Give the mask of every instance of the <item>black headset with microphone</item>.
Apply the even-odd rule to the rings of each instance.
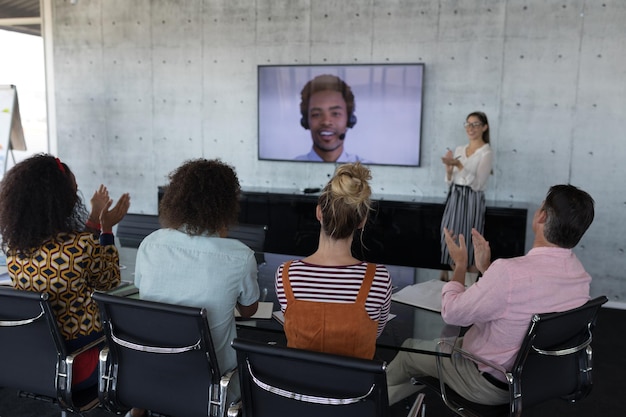
[[[357,122],[357,118],[355,114],[351,113],[348,117],[348,120],[346,125],[349,129],[350,128],[354,127]],[[305,129],[310,129],[310,127],[308,121],[308,116],[304,114],[303,113],[300,122],[301,126]],[[345,132],[343,135],[344,135],[345,138]]]

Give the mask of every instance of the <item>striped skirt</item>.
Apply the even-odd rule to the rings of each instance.
[[[443,233],[443,228],[445,227],[456,235],[463,234],[468,250],[468,267],[474,264],[474,250],[471,235],[471,229],[475,227],[482,235],[484,232],[484,227],[486,204],[483,191],[474,191],[468,186],[462,186],[454,184],[450,189],[445,207],[441,225],[441,263],[451,265],[452,263],[445,241],[445,237]]]

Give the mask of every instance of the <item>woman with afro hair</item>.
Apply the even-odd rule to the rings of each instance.
[[[47,293],[61,332],[69,351],[73,351],[92,342],[102,335],[101,325],[96,303],[90,298],[93,290],[109,290],[120,284],[119,256],[113,240],[112,228],[124,217],[129,208],[130,196],[124,193],[113,208],[106,186],[100,185],[91,198],[91,210],[89,214],[81,200],[74,174],[67,165],[51,155],[39,154],[18,163],[8,171],[0,183],[0,233],[3,251],[7,254],[7,268],[13,287],[19,290]],[[93,348],[78,356],[73,365],[73,389],[80,389],[97,383],[98,348]]]
[[[238,220],[240,184],[233,168],[219,160],[193,159],[185,162],[169,175],[170,181],[159,204],[159,220],[163,228],[152,233],[143,240],[137,252],[135,275],[135,284],[139,290],[140,298],[165,303],[205,308],[219,367],[223,373],[236,368],[236,354],[230,343],[236,337],[235,308],[245,318],[252,316],[258,308],[259,289],[257,279],[257,265],[253,251],[243,243],[235,239],[226,238],[228,230]],[[239,399],[239,382],[234,374],[229,387],[229,402]],[[133,409],[128,415],[135,417],[145,415],[145,410]]]

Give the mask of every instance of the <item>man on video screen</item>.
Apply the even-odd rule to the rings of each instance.
[[[327,162],[365,162],[358,155],[347,153],[344,148],[344,143],[348,127],[351,128],[358,122],[354,113],[355,107],[355,100],[351,88],[337,76],[327,74],[318,76],[308,82],[301,91],[301,98],[300,109],[302,118],[300,122],[303,128],[310,130],[313,143],[310,151],[306,154],[297,156],[296,160]]]

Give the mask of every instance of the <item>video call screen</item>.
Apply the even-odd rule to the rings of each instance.
[[[298,161],[312,149],[311,131],[301,125],[302,116],[300,111],[301,91],[308,82],[319,75],[328,74],[337,76],[349,86],[354,96],[356,124],[345,131],[344,150],[350,154],[356,154],[365,163],[376,165],[409,166],[416,167],[420,165],[421,120],[424,64],[371,64],[365,65],[270,65],[258,67],[258,156],[259,160]]]

